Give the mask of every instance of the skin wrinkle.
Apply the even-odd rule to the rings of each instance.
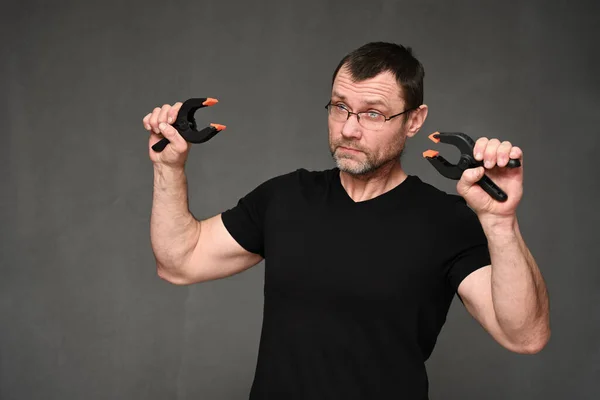
[[[380,105],[384,107],[384,109],[375,110],[385,114],[389,111],[390,107],[389,103],[385,97],[381,98],[382,97],[375,97],[373,98],[361,98],[360,102],[366,105],[374,106],[376,105]],[[344,102],[348,99],[343,95],[336,91],[334,91],[332,95],[332,99],[336,101],[340,101]],[[369,111],[365,109],[359,111]]]

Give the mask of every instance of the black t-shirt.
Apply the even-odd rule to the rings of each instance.
[[[338,168],[323,171],[309,171],[302,169],[267,180],[222,214],[224,225],[236,241],[249,251],[265,257],[264,316],[255,376],[250,395],[251,400],[266,399],[427,399],[429,387],[425,364],[433,349],[459,284],[470,272],[491,263],[486,237],[476,216],[461,197],[443,192],[412,175],[390,191],[368,201],[354,202],[342,186]]]

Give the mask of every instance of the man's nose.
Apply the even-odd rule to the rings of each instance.
[[[352,138],[360,137],[361,133],[361,128],[358,122],[358,116],[354,114],[351,114],[344,124],[341,132],[343,136],[348,137],[354,137]]]

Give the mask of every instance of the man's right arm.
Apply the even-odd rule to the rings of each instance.
[[[262,260],[262,256],[246,251],[229,233],[222,221],[220,214],[205,220],[198,221],[189,210],[187,180],[184,168],[190,146],[172,126],[166,123],[175,118],[182,103],[177,103],[172,107],[168,105],[158,108],[144,118],[143,122],[146,129],[150,131],[149,150],[154,166],[154,185],[151,221],[151,242],[156,262],[158,275],[163,279],[174,284],[185,285],[227,277],[248,269]],[[150,147],[160,140],[162,135],[170,142],[162,152],[156,153]]]
[[[151,241],[157,264],[158,275],[163,279],[174,284],[185,285],[227,277],[243,271],[257,264],[262,260],[261,256],[247,251],[236,242],[224,226],[220,214],[201,221],[196,220],[189,210],[188,203],[187,178],[183,170],[155,167],[154,193],[151,220]]]

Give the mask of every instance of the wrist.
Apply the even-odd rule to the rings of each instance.
[[[181,167],[168,166],[163,164],[154,164],[154,187],[165,189],[169,187],[178,187],[182,184],[186,183],[185,169]]]
[[[516,215],[501,216],[493,215],[483,215],[479,217],[482,227],[487,236],[493,235],[496,236],[505,236],[516,235],[517,229],[517,220]]]
[[[185,176],[185,168],[182,166],[174,166],[162,164],[156,163],[158,164],[154,164],[154,174],[156,178],[163,178],[168,179],[181,177]]]
[[[154,173],[161,174],[178,175],[183,174],[185,170],[185,166],[183,165],[170,165],[162,163],[153,163]]]

